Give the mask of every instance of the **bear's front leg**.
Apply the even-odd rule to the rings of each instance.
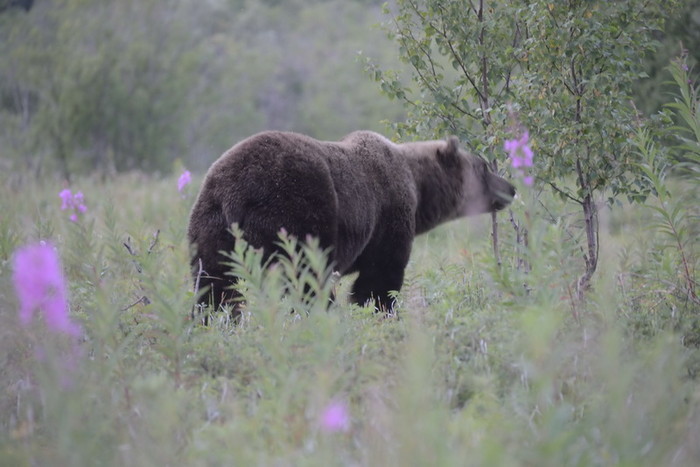
[[[393,313],[395,300],[389,296],[391,291],[400,291],[403,283],[405,269],[410,255],[411,243],[396,242],[387,253],[386,249],[382,254],[365,253],[358,263],[359,275],[352,287],[352,302],[363,306],[369,301],[373,299],[377,312]]]
[[[403,271],[399,274],[394,272],[381,277],[373,273],[360,273],[352,288],[352,294],[351,298],[352,302],[362,306],[366,305],[368,302],[373,301],[377,312],[383,312],[389,314],[393,312],[395,301],[390,295],[390,291],[399,291],[402,285],[403,279]]]

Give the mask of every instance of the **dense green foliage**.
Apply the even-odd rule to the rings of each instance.
[[[673,90],[669,84],[670,76],[667,70],[669,61],[680,54],[683,48],[688,55],[688,61],[693,69],[692,75],[696,80],[700,75],[700,70],[697,66],[700,61],[700,0],[685,0],[680,3],[677,13],[673,15],[669,15],[663,32],[659,31],[654,34],[659,41],[659,47],[652,53],[648,54],[645,60],[645,75],[636,82],[634,90],[635,102],[638,108],[647,115],[651,115],[661,110],[663,106],[668,100],[668,94]]]
[[[171,170],[174,159],[200,169],[234,142],[261,129],[276,128],[298,130],[323,139],[335,139],[356,128],[383,129],[379,121],[403,121],[403,111],[398,104],[378,99],[377,90],[363,78],[356,56],[359,51],[384,67],[394,67],[393,46],[375,26],[381,19],[378,0],[298,0],[289,2],[232,0],[204,2],[182,0],[122,2],[70,0],[8,1],[0,4],[0,143],[2,167],[30,166],[35,172],[61,170],[65,178],[76,171]],[[660,84],[669,78],[662,72],[671,56],[677,55],[680,40],[695,54],[697,2],[688,1],[682,15],[671,23],[662,54],[655,54],[646,68],[653,79],[640,82],[640,109],[657,109],[665,99]],[[465,9],[457,8],[453,20],[462,19]],[[459,126],[451,125],[450,131],[466,136]],[[507,18],[508,8],[498,10],[498,18]]]
[[[170,171],[176,158],[201,169],[238,140],[263,129],[283,129],[300,131],[324,139],[336,139],[358,128],[382,130],[381,119],[397,119],[403,110],[381,99],[378,91],[364,76],[357,58],[358,51],[391,62],[389,43],[373,25],[379,21],[378,2],[329,0],[281,2],[234,1],[204,2],[190,0],[140,1],[38,0],[30,11],[11,9],[0,13],[0,158],[6,164],[29,166],[36,171],[58,169],[67,177],[72,173],[99,170],[108,172],[134,169]]]

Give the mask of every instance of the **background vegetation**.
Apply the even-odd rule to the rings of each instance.
[[[260,130],[272,128],[298,130],[323,139],[333,139],[359,128],[383,130],[382,121],[399,122],[407,112],[399,103],[379,98],[379,90],[361,72],[363,64],[357,53],[387,68],[400,68],[395,46],[377,25],[388,18],[381,14],[382,0],[295,0],[285,1],[211,0],[119,1],[96,0],[20,1],[0,1],[0,145],[3,168],[29,168],[37,173],[60,171],[65,179],[75,173],[139,170],[169,172],[175,159],[203,171],[217,155],[240,139]],[[646,72],[652,79],[639,80],[637,106],[648,113],[659,110],[666,100],[663,83],[670,78],[664,70],[671,57],[678,55],[680,41],[689,50],[693,66],[700,51],[700,6],[697,1],[686,1],[681,12],[671,18],[665,33],[657,35],[663,46],[649,56]]]
[[[700,306],[698,301],[700,128],[696,63],[698,2],[677,2],[676,17],[651,34],[647,62],[605,42],[611,28],[633,24],[657,6],[603,22],[604,5],[623,14],[628,2],[566,2],[509,2],[478,17],[465,15],[449,27],[465,27],[475,19],[506,36],[518,24],[551,28],[546,16],[588,32],[580,37],[549,31],[550,52],[524,41],[509,51],[475,45],[476,57],[500,57],[502,71],[515,50],[533,53],[534,66],[514,65],[513,70],[525,70],[499,115],[477,97],[458,102],[483,114],[444,120],[460,69],[435,57],[447,70],[435,81],[413,79],[423,65],[399,35],[426,31],[426,23],[403,8],[458,4],[450,1],[394,2],[384,17],[377,1],[252,0],[166,1],[37,0],[0,3],[0,465],[650,465],[697,465],[700,454]],[[322,255],[312,244],[279,268],[263,270],[252,251],[241,248],[230,254],[237,273],[245,278],[246,314],[240,326],[218,313],[207,327],[191,317],[193,303],[185,225],[205,168],[226,148],[241,138],[264,128],[293,129],[331,140],[357,128],[383,130],[381,120],[399,123],[392,128],[404,138],[439,137],[449,129],[507,171],[503,142],[528,127],[535,154],[535,185],[526,186],[516,172],[510,173],[521,195],[509,211],[499,214],[499,256],[495,257],[488,217],[450,223],[416,239],[396,319],[339,300],[326,312],[300,295],[304,281],[326,296],[332,286],[344,297],[352,277],[328,284]],[[38,317],[28,326],[20,324],[12,263],[20,246],[45,240],[56,246],[68,286],[71,319],[82,328],[78,338],[60,332]],[[607,180],[590,196],[597,213],[597,266],[587,293],[577,293],[587,233],[581,200],[592,191],[576,184],[575,160],[596,132],[582,136],[568,109],[578,96],[594,111],[612,101],[617,112],[615,148],[625,154],[625,171],[596,158],[588,168]],[[557,54],[565,56],[592,37],[600,41],[596,50],[617,54],[616,73],[605,77],[606,96],[556,92]],[[86,212],[61,210],[63,189],[82,192]],[[613,117],[602,111],[587,115],[586,129],[604,130]],[[178,177],[185,166],[195,172],[191,183],[178,191]],[[614,191],[633,174],[638,186]],[[597,158],[610,156],[610,146],[601,143]],[[498,90],[499,74],[486,75]],[[539,102],[542,82],[549,93]],[[370,26],[384,20],[385,31]]]
[[[65,178],[76,172],[142,170],[170,171],[176,158],[201,171],[234,142],[265,128],[296,130],[327,139],[336,139],[357,128],[382,129],[380,119],[399,119],[402,107],[380,98],[379,90],[363,76],[362,65],[356,58],[360,50],[390,64],[393,51],[383,32],[376,25],[381,19],[380,2],[328,0],[318,1],[267,1],[223,0],[203,2],[187,0],[146,1],[70,0],[38,0],[28,12],[20,8],[0,9],[0,97],[0,142],[5,160],[36,170],[61,170]]]

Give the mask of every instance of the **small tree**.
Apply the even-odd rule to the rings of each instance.
[[[476,153],[487,156],[494,171],[498,170],[498,154],[495,150],[502,139],[503,122],[507,111],[511,78],[518,64],[514,56],[516,46],[521,42],[522,34],[511,3],[506,1],[488,2],[483,1],[466,3],[460,0],[437,1],[413,0],[398,0],[396,13],[388,29],[389,35],[397,41],[402,61],[413,68],[412,78],[419,88],[415,93],[403,85],[396,72],[382,70],[368,62],[368,67],[387,95],[405,101],[411,111],[406,122],[395,126],[400,136],[420,134],[441,135],[448,133],[457,135]],[[498,226],[495,213],[492,217],[492,242],[496,260],[500,263],[498,244]]]
[[[637,164],[639,155],[629,142],[638,117],[630,98],[633,83],[643,75],[643,56],[657,45],[651,32],[659,30],[674,2],[660,3],[631,0],[604,2],[573,1],[565,2],[531,2],[519,11],[527,29],[527,37],[522,46],[520,74],[512,89],[514,98],[519,104],[524,122],[537,134],[540,157],[539,178],[563,197],[579,205],[582,209],[586,242],[583,253],[585,269],[578,283],[579,299],[589,287],[591,278],[597,267],[599,251],[598,199],[605,194],[613,195],[606,200],[611,204],[618,195],[626,195],[631,202],[643,201],[650,191],[643,173]],[[564,187],[573,174],[573,187]]]
[[[650,190],[634,161],[637,156],[628,143],[637,116],[629,97],[632,83],[642,75],[642,56],[656,45],[652,33],[661,28],[664,18],[676,2],[657,3],[640,0],[597,2],[578,0],[555,2],[539,0],[521,1],[399,0],[392,33],[398,42],[402,59],[412,67],[419,98],[403,85],[395,73],[384,73],[374,68],[374,75],[389,96],[404,99],[413,110],[413,119],[397,127],[399,131],[441,133],[447,130],[467,138],[474,151],[490,154],[495,169],[512,113],[529,129],[536,151],[537,183],[549,187],[564,198],[580,206],[583,214],[585,242],[582,251],[584,270],[578,282],[578,296],[582,298],[597,267],[599,246],[597,201],[609,193],[608,204],[617,196],[626,195],[630,201],[642,201]],[[496,224],[494,220],[494,251],[498,256]],[[450,63],[455,71],[444,71]]]

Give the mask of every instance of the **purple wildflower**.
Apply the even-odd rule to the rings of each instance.
[[[504,148],[508,153],[514,168],[525,167],[531,167],[533,164],[533,152],[529,146],[529,134],[526,130],[519,139],[505,141]]]
[[[332,432],[347,431],[350,427],[350,418],[346,404],[336,401],[330,403],[324,410],[321,416],[320,423],[323,430],[327,432]]]
[[[84,203],[84,198],[83,194],[80,191],[75,194],[73,198],[74,204],[77,210],[81,213],[85,213],[87,210],[87,208]]]
[[[526,130],[519,139],[506,140],[504,144],[504,150],[508,153],[512,166],[523,179],[523,183],[527,186],[531,186],[534,182],[534,177],[530,175],[526,175],[524,168],[528,168],[533,166],[533,162],[534,154],[529,145],[529,134]]]
[[[71,321],[68,314],[68,308],[66,287],[58,255],[52,244],[41,242],[20,248],[14,255],[13,268],[13,282],[20,304],[19,314],[20,322],[25,326],[30,324],[36,311],[42,313],[47,326],[53,331],[76,336],[81,333],[80,327]]]
[[[64,189],[59,193],[59,197],[60,197],[62,201],[61,210],[65,210],[70,208],[72,205],[72,194],[70,190],[68,189]]]
[[[180,176],[178,180],[177,186],[178,192],[182,192],[182,191],[185,187],[187,185],[191,182],[191,174],[189,170],[185,170]]]
[[[73,211],[69,217],[72,222],[77,222],[78,218],[78,213],[84,213],[87,211],[87,207],[84,203],[84,195],[80,191],[73,194],[70,189],[64,189],[58,194],[62,201],[61,210],[69,210]]]

